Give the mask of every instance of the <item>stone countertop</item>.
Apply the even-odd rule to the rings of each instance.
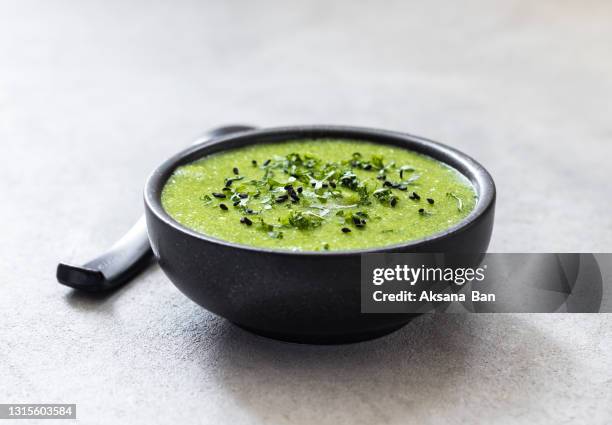
[[[108,246],[142,213],[142,183],[151,169],[206,128],[239,121],[265,126],[313,123],[333,123],[388,128],[411,132],[450,144],[474,156],[490,170],[499,188],[498,208],[491,252],[603,252],[611,250],[612,60],[610,53],[612,3],[604,1],[482,1],[384,2],[263,2],[25,1],[0,3],[0,177],[2,240],[0,247],[0,402],[78,403],[78,419],[87,424],[233,423],[407,424],[574,423],[608,424],[612,419],[612,315],[442,315],[422,317],[387,338],[346,346],[301,346],[253,336],[202,310],[179,293],[156,266],[116,293],[92,298],[57,285],[54,276],[57,261],[82,262]]]

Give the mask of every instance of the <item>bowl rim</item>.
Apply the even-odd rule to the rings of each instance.
[[[472,226],[495,205],[496,188],[492,177],[484,167],[470,156],[447,145],[407,133],[366,127],[326,125],[291,126],[260,128],[233,133],[183,149],[160,164],[147,178],[144,190],[145,207],[160,221],[176,230],[189,236],[210,243],[241,250],[279,255],[300,256],[347,256],[367,254],[396,252],[417,249],[430,243],[439,241],[466,230]],[[476,205],[469,215],[451,227],[422,238],[396,244],[360,249],[321,251],[281,249],[255,246],[237,243],[213,237],[188,228],[171,217],[164,209],[161,203],[161,193],[166,182],[177,167],[197,160],[209,154],[262,142],[280,142],[292,139],[311,139],[314,138],[333,138],[365,141],[402,147],[429,156],[454,168],[470,181],[474,187],[478,197]]]

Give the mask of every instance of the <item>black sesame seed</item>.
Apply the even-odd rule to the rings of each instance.
[[[298,202],[300,198],[298,196],[294,191],[290,191],[292,192],[289,192],[289,194],[293,201]]]
[[[335,189],[337,186],[335,182],[331,182],[329,183],[331,187]]]
[[[231,189],[228,187],[224,187],[223,189],[222,187],[222,191],[229,192],[231,192]]]
[[[236,200],[238,201],[233,202],[233,206],[235,207],[239,205],[240,203],[240,201]]]
[[[340,230],[344,233],[347,233],[351,232],[351,229],[347,228],[348,227],[344,227]]]
[[[271,161],[272,160],[268,159],[262,164],[265,166],[269,165]]]
[[[380,180],[384,180],[382,181],[386,180],[386,177],[383,173],[382,175],[378,175],[376,178]]]
[[[218,193],[216,192],[211,194],[213,195],[213,196],[217,198],[222,199],[226,198],[226,195],[222,193]]]
[[[392,197],[390,201],[390,205],[393,207],[397,204],[398,198],[396,197]]]
[[[402,191],[406,191],[407,190],[407,186],[402,184],[399,184],[397,188]]]
[[[428,203],[433,205],[434,203],[434,199],[430,198],[427,198],[427,201]]]
[[[248,194],[243,193],[239,193],[238,196],[243,199],[244,199],[248,198]]]
[[[246,210],[245,208],[245,212],[248,214],[254,214],[254,211],[251,209],[247,208]]]
[[[233,172],[235,175],[239,175],[239,169],[236,167],[233,168]]]
[[[251,162],[253,166],[257,166],[257,161],[253,159]]]
[[[424,214],[425,212],[424,208],[421,208],[417,211],[421,214]]]
[[[358,217],[353,216],[353,218],[352,219],[355,226],[360,228],[365,227],[367,221]]]
[[[411,199],[416,200],[420,200],[420,196],[415,192],[411,192],[413,193],[408,197]]]
[[[227,188],[228,188],[232,185],[233,181],[234,180],[229,179],[227,181],[226,179],[225,186]]]
[[[278,203],[281,203],[287,200],[288,199],[288,195],[282,195],[278,197],[277,197],[275,201]]]
[[[393,185],[392,183],[388,181],[384,181],[383,186],[386,187],[392,187]]]
[[[301,194],[303,191],[303,187],[299,186],[301,187],[298,187],[297,192]]]
[[[248,226],[252,225],[252,221],[250,219],[246,217],[242,217],[240,220],[240,221],[242,224],[246,224]]]
[[[227,211],[228,209],[228,208],[225,204],[221,203],[220,205],[219,203],[219,206],[222,210]]]

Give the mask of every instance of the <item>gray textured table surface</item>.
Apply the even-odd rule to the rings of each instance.
[[[57,285],[53,276],[57,260],[80,262],[111,244],[141,212],[141,187],[150,169],[204,129],[230,121],[266,125],[338,123],[399,129],[443,141],[474,155],[492,171],[500,192],[492,251],[610,251],[612,244],[611,183],[612,3],[604,1],[517,1],[349,2],[239,2],[219,2],[22,1],[0,3],[0,224],[0,402],[77,402],[79,419],[86,424],[131,423],[300,423],[343,424],[376,423],[610,423],[612,419],[612,315],[487,315],[423,317],[388,338],[350,346],[324,347],[285,344],[250,335],[207,313],[183,297],[155,267],[109,298],[88,298]]]

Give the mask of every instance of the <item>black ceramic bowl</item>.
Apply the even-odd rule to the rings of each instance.
[[[362,314],[360,299],[360,257],[362,253],[423,252],[485,252],[489,243],[494,220],[495,186],[489,173],[477,162],[455,149],[416,136],[395,132],[363,128],[331,126],[301,126],[252,130],[229,135],[188,148],[165,162],[154,171],[146,183],[145,192],[146,221],[151,245],[162,269],[179,290],[204,308],[252,332],[278,339],[308,343],[338,343],[365,340],[386,334],[406,324],[413,317],[403,314]],[[221,240],[190,230],[177,222],[165,212],[161,204],[161,192],[168,178],[177,167],[212,153],[262,142],[280,142],[290,139],[323,137],[363,140],[406,148],[430,156],[455,168],[470,180],[478,195],[477,205],[467,218],[451,228],[424,239],[373,249],[321,252],[295,252],[254,247]]]

